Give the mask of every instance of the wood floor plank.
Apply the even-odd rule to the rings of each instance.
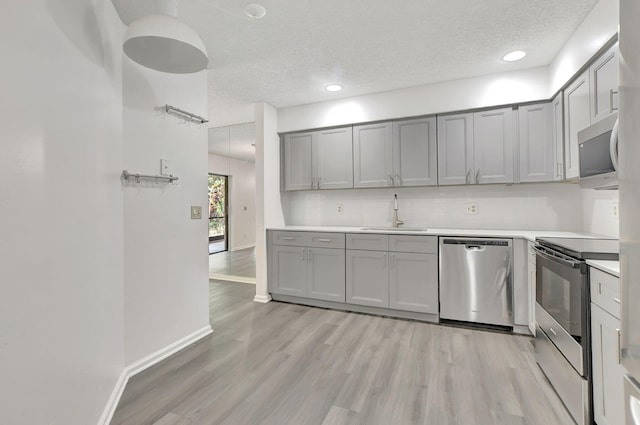
[[[112,420],[112,425],[411,425],[567,425],[571,419],[535,362],[531,338],[506,334],[329,310],[275,302],[266,304],[254,303],[255,285],[234,282],[210,281],[210,311],[213,334],[131,379]]]

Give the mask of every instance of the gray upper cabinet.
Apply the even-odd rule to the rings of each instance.
[[[473,113],[462,114],[438,116],[437,140],[438,148],[438,179],[439,185],[454,185],[469,184],[473,166]]]
[[[618,73],[619,67],[618,44],[615,44],[591,65],[590,70],[591,96],[591,122],[593,123],[611,114],[617,110],[618,102]]]
[[[313,172],[317,189],[328,189],[349,188],[353,188],[352,139],[352,127],[342,128],[318,131],[314,133],[315,139],[312,145],[312,163],[314,168]]]
[[[352,139],[352,127],[341,128],[300,133],[285,134],[282,145],[282,189],[288,191],[299,190],[353,188]]]
[[[565,114],[564,118],[565,136],[565,174],[567,179],[577,178],[579,174],[577,133],[583,129],[590,125],[590,95],[589,72],[585,71],[564,90],[564,100]]]
[[[286,134],[282,144],[283,151],[282,158],[283,163],[281,168],[282,172],[282,189],[291,191],[296,190],[307,190],[312,189],[312,146],[313,132]]]
[[[552,101],[553,126],[552,131],[555,155],[554,156],[555,164],[554,181],[562,180],[565,178],[564,159],[564,99],[561,91]]]
[[[437,160],[436,117],[399,121],[393,122],[393,180],[395,186],[432,186],[437,185]]]
[[[519,129],[519,182],[538,182],[554,180],[556,171],[555,154],[555,148],[553,136],[553,109],[551,103],[538,104],[522,106],[518,109]]]
[[[353,126],[353,159],[354,187],[358,188],[379,187],[393,186],[393,170],[392,125],[391,121],[383,123]]]
[[[511,107],[474,113],[474,180],[475,184],[486,183],[512,183],[514,179],[514,155],[513,151],[515,138],[513,111]]]

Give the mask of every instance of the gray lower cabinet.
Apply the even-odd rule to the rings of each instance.
[[[320,248],[307,248],[308,262],[308,271],[307,275],[308,283],[308,298],[339,302],[345,302],[345,251],[342,249]]]
[[[284,295],[306,297],[307,295],[307,271],[306,248],[295,246],[286,246],[272,245],[271,259],[272,275],[272,281],[271,292]]]
[[[389,256],[389,307],[393,309],[412,311],[434,314],[438,314],[438,254],[404,253],[397,253],[391,252]]]
[[[389,308],[388,270],[388,253],[379,251],[346,250],[346,302],[352,304],[385,308]]]
[[[347,234],[346,267],[346,303],[375,307],[432,314],[438,314],[438,269],[437,238],[429,236],[397,235],[365,235]],[[348,249],[356,246],[366,249]]]
[[[271,293],[289,296],[339,302],[345,302],[345,263],[344,234],[334,233],[275,231],[269,231],[268,235],[269,243],[269,289]]]

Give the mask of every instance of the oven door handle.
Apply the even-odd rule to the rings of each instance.
[[[580,268],[583,263],[575,260],[570,257],[562,255],[562,254],[549,251],[546,250],[537,245],[536,244],[533,248],[536,253],[541,256],[553,262],[564,266],[568,266],[572,268]]]

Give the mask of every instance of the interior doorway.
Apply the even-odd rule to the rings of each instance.
[[[209,255],[227,251],[229,246],[228,194],[228,176],[209,173],[208,178],[209,200]]]

